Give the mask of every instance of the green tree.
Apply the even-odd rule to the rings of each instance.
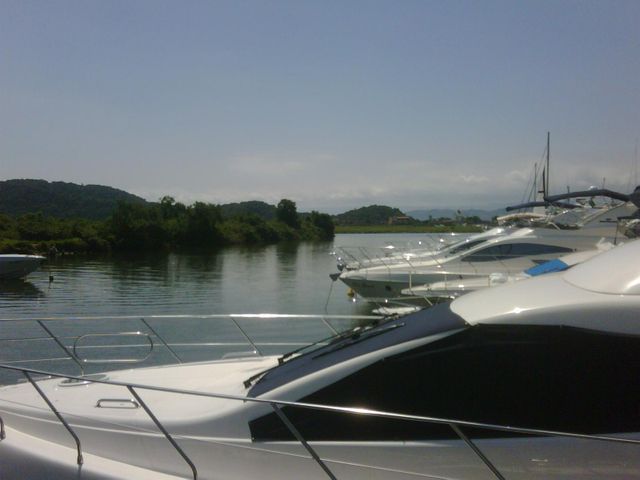
[[[298,217],[296,205],[293,201],[286,199],[282,199],[278,204],[276,210],[276,218],[283,223],[295,229],[300,229],[300,221]]]
[[[221,220],[221,216],[219,208],[215,205],[208,204],[201,202],[197,202],[187,209],[186,243],[200,247],[212,247],[220,244],[222,240],[218,225]]]
[[[168,234],[164,227],[161,214],[160,209],[155,206],[150,206],[125,202],[119,202],[111,217],[110,225],[112,233],[115,239],[116,247],[123,249],[137,250],[148,249],[152,250],[165,248],[169,239]]]
[[[334,237],[335,233],[335,226],[333,221],[330,215],[324,213],[320,213],[316,211],[312,211],[307,219],[312,223],[312,225],[318,229],[320,233],[320,237],[323,239],[330,239]]]

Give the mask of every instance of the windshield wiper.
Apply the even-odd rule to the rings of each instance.
[[[406,323],[398,323],[382,327],[376,330],[371,329],[360,332],[356,332],[351,335],[351,341],[345,341],[314,356],[314,359],[345,348],[368,339],[388,332],[400,327],[404,327]]]
[[[244,388],[249,388],[255,380],[259,379],[271,371],[284,363],[298,353],[305,350],[324,343],[329,342],[329,344],[336,343],[344,339],[354,335],[360,335],[360,330],[364,329],[370,329],[381,324],[380,320],[375,319],[364,327],[358,326],[335,335],[330,336],[312,343],[303,346],[285,353],[278,358],[277,365],[274,366],[255,374],[243,382]],[[383,322],[394,318],[389,316],[388,320],[385,318]]]
[[[334,343],[353,335],[363,328],[372,328],[380,324],[380,320],[376,319],[363,327],[359,326],[353,328],[317,341],[288,352],[278,358],[278,365],[285,363],[285,361],[294,355],[300,352],[318,345],[329,342],[329,344]]]

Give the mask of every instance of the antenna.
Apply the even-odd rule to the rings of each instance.
[[[638,138],[636,138],[634,153],[634,158],[635,162],[634,165],[634,189],[638,184]]]
[[[547,137],[547,146],[546,169],[546,182],[544,185],[544,195],[545,197],[549,195],[550,193],[549,187],[550,169],[550,132],[548,132]]]

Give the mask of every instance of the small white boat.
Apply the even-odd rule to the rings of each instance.
[[[17,279],[25,277],[30,273],[38,269],[45,257],[37,255],[13,254],[0,254],[0,280],[13,279]]]

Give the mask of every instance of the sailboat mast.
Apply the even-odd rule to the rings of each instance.
[[[546,180],[544,186],[544,196],[545,198],[550,194],[549,189],[550,167],[550,132],[548,132],[547,137],[547,147],[546,170]]]
[[[537,188],[537,163],[534,163],[533,184],[533,195],[530,195],[531,201],[537,201],[538,192]]]

